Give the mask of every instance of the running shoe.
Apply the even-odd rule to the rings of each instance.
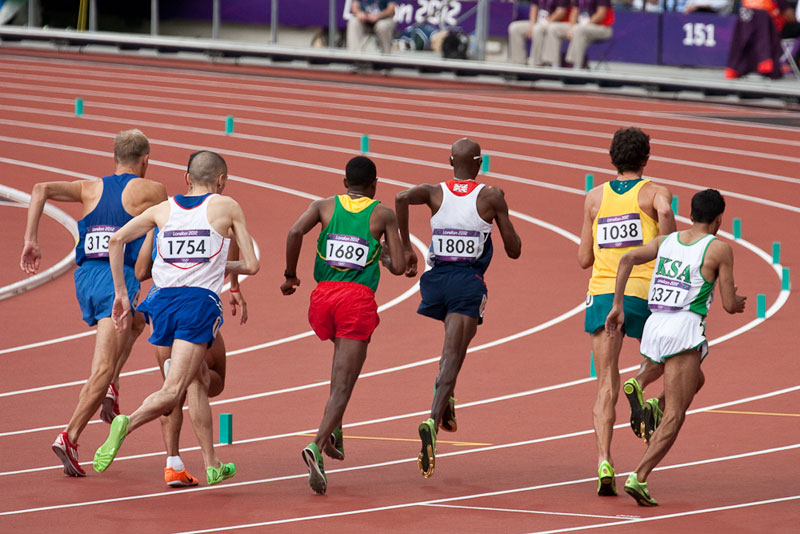
[[[168,486],[175,488],[181,487],[198,486],[198,480],[190,475],[185,469],[181,471],[176,471],[172,468],[168,467],[164,469],[164,479]]]
[[[64,472],[66,476],[81,477],[87,476],[79,464],[78,459],[77,445],[71,443],[69,439],[66,431],[59,434],[52,446],[52,449],[64,465]]]
[[[644,430],[642,438],[648,445],[652,435],[660,424],[663,414],[663,413],[659,406],[658,398],[651,398],[646,401],[643,406],[643,422]]]
[[[422,446],[418,458],[418,467],[424,478],[428,478],[432,476],[435,468],[435,459],[436,427],[434,419],[430,418],[419,425],[419,433]]]
[[[457,424],[455,412],[455,406],[456,400],[452,395],[449,399],[449,403],[444,412],[442,419],[440,423],[440,428],[445,431],[450,432],[456,432],[457,428]]]
[[[329,439],[325,444],[323,450],[324,453],[331,458],[337,460],[344,460],[343,435],[342,428],[337,426],[333,431]]]
[[[316,444],[312,442],[302,451],[302,457],[309,469],[309,473],[308,484],[314,492],[321,495],[326,493],[327,483],[327,478],[325,474],[323,460],[322,456]]]
[[[633,431],[637,437],[641,438],[644,431],[644,425],[642,408],[643,402],[643,392],[636,378],[632,378],[624,382],[623,391],[630,405],[631,410],[630,419],[631,426]]]
[[[237,469],[235,463],[222,463],[221,461],[219,467],[212,466],[207,468],[207,482],[209,486],[216,484],[232,477],[235,475]]]
[[[624,490],[635,499],[640,506],[658,506],[658,502],[651,497],[648,490],[646,481],[639,483],[636,472],[632,472],[629,476],[624,486]]]
[[[120,415],[119,400],[119,393],[113,383],[110,383],[105,397],[102,403],[100,415],[101,420],[110,424],[116,416]]]
[[[599,496],[617,496],[617,491],[615,483],[615,472],[609,461],[602,461],[598,470],[598,487],[597,492]]]
[[[113,419],[107,440],[96,450],[93,463],[95,471],[99,472],[103,472],[110,466],[117,454],[127,434],[127,431],[130,420],[126,415],[118,415]]]

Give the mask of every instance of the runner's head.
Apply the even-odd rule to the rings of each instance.
[[[130,129],[132,130],[121,131],[116,137],[114,143],[114,152],[115,162],[117,166],[125,167],[131,169],[139,176],[143,177],[146,171],[150,150],[149,142],[145,135],[138,129]]]
[[[186,176],[191,183],[202,187],[215,189],[217,193],[221,193],[225,186],[227,179],[227,166],[225,160],[217,153],[205,150],[201,150],[192,154],[189,159]]]
[[[650,151],[649,136],[640,129],[636,127],[620,128],[615,132],[609,152],[612,163],[619,174],[627,172],[641,172],[649,159]]]
[[[450,163],[454,170],[454,178],[462,180],[475,179],[481,167],[482,159],[480,145],[469,138],[461,138],[453,144],[451,150]]]
[[[691,218],[694,223],[707,224],[711,225],[712,234],[716,234],[721,224],[722,215],[725,209],[725,201],[721,194],[716,189],[706,189],[695,194],[692,199],[691,204]]]
[[[344,184],[348,191],[366,196],[371,198],[375,194],[377,183],[377,172],[376,167],[373,161],[367,157],[363,156],[355,156],[346,164]]]

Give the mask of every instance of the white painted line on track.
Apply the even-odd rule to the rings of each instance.
[[[633,519],[641,516],[619,515],[612,516],[608,515],[586,514],[563,512],[544,511],[538,510],[514,509],[491,507],[457,505],[432,503],[420,505],[423,506],[456,509],[500,512],[528,514],[590,518],[613,519]]]

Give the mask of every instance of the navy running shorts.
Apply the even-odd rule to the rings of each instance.
[[[449,313],[457,313],[478,319],[478,324],[482,324],[484,312],[488,294],[488,290],[481,274],[474,269],[464,266],[445,264],[436,266],[423,274],[420,280],[420,290],[422,298],[417,313],[442,321]]]

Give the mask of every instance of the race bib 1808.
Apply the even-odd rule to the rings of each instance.
[[[689,283],[658,276],[654,280],[648,301],[648,305],[651,310],[668,311],[680,311],[684,306],[691,287]]]
[[[640,216],[637,212],[617,216],[597,218],[597,241],[599,248],[616,248],[634,246],[638,246],[643,244],[643,237]]]
[[[109,258],[108,248],[110,237],[121,227],[109,225],[95,225],[87,228],[84,243],[84,252],[87,259]]]
[[[211,247],[210,230],[204,229],[202,230],[183,230],[165,231],[159,235],[159,253],[166,263],[200,263],[209,262],[211,255]]]
[[[331,266],[347,268],[358,270],[363,270],[366,266],[369,247],[367,240],[357,236],[341,234],[328,234],[327,240],[326,263]]]
[[[432,250],[435,257],[438,261],[452,262],[471,261],[477,259],[479,255],[480,235],[479,231],[453,229],[436,229],[433,231]]]

